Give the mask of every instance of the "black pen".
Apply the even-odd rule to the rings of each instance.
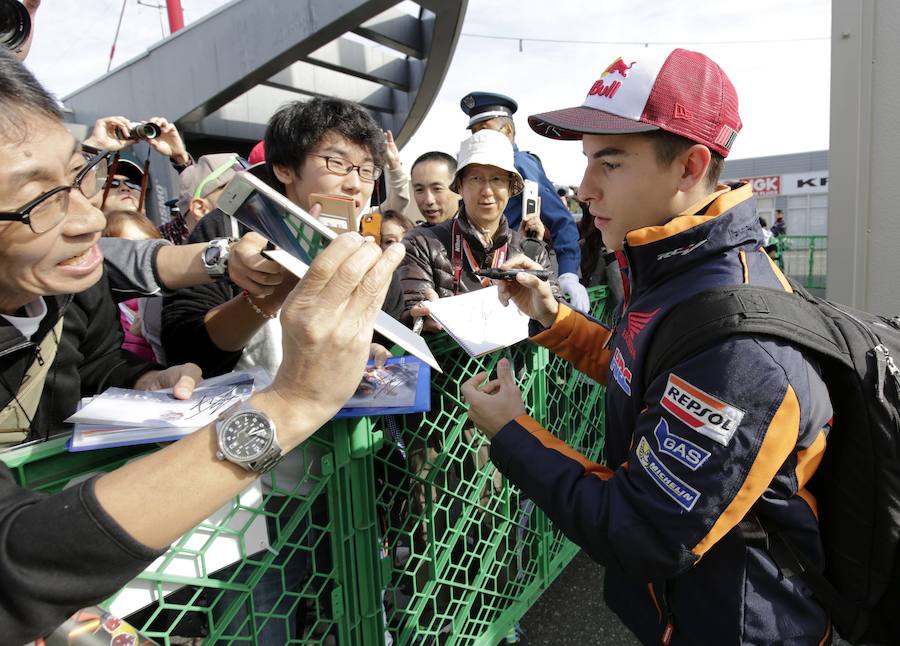
[[[550,278],[550,270],[510,269],[506,270],[502,269],[492,268],[475,271],[475,274],[480,277],[496,280],[515,280],[517,275],[521,273],[532,275],[540,279],[545,281]]]

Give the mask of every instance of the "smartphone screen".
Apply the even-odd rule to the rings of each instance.
[[[220,200],[218,206],[221,210],[291,254],[308,264],[337,234],[308,214],[300,207],[292,203],[274,189],[255,177],[246,173],[240,173],[229,183]]]

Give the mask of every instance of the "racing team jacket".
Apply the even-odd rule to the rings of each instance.
[[[571,213],[561,201],[552,183],[548,178],[539,159],[530,152],[522,151],[514,143],[514,165],[524,179],[532,180],[538,183],[541,202],[541,220],[549,229],[553,248],[556,254],[558,266],[558,275],[570,273],[580,276],[580,253],[578,229]],[[522,218],[522,193],[509,198],[504,214],[511,229],[518,232]]]
[[[751,512],[773,524],[818,568],[823,562],[814,497],[804,488],[821,460],[832,416],[831,403],[816,367],[795,348],[781,341],[737,335],[711,346],[643,385],[642,360],[656,323],[674,304],[713,286],[747,283],[790,290],[788,283],[761,248],[761,234],[749,185],[725,186],[664,225],[630,231],[619,259],[626,289],[622,310],[614,331],[562,304],[554,324],[531,338],[572,363],[575,368],[606,385],[606,467],[589,460],[526,415],[509,422],[492,440],[491,457],[498,468],[540,506],[561,530],[607,569],[604,588],[606,603],[645,644],[819,644],[831,641],[829,619],[800,577],[782,575],[767,550],[748,545],[736,525]]]

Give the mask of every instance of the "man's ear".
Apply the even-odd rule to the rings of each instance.
[[[294,173],[288,166],[275,164],[273,170],[278,181],[285,185],[291,184],[294,180]]]
[[[709,149],[705,146],[701,144],[695,144],[686,150],[678,157],[677,162],[681,167],[681,175],[678,181],[678,189],[684,192],[689,191],[699,184],[706,181],[706,176],[711,160],[711,154]]]
[[[211,210],[209,202],[202,198],[192,198],[189,204],[189,213],[197,223]]]

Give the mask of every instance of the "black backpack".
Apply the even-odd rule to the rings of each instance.
[[[739,528],[746,538],[766,548],[786,576],[799,572],[830,615],[838,634],[852,643],[900,645],[900,317],[888,318],[861,312],[817,298],[794,284],[795,293],[746,285],[717,288],[701,292],[673,308],[657,326],[645,362],[646,384],[681,361],[729,336],[750,334],[779,338],[815,353],[834,408],[834,424],[821,465],[807,487],[817,498],[826,565],[824,576],[813,570],[777,529],[750,513]]]

